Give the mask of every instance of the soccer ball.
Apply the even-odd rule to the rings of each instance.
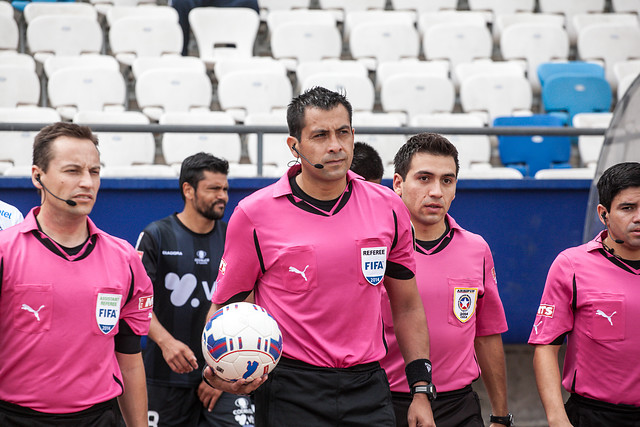
[[[230,304],[218,310],[206,324],[202,336],[202,350],[206,362],[220,378],[230,381],[241,379],[253,380],[272,371],[279,361],[282,351],[282,335],[276,322],[263,307],[250,303],[242,302]]]

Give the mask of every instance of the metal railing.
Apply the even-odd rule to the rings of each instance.
[[[412,135],[423,132],[430,132],[448,135],[515,135],[568,136],[593,135],[605,135],[606,128],[543,127],[526,127],[522,126],[488,127],[378,127],[364,126],[356,128],[356,134],[373,135]],[[145,125],[123,124],[82,124],[88,126],[95,132],[117,132],[138,133],[147,132],[159,134],[164,133],[236,133],[242,135],[257,134],[257,176],[263,176],[263,134],[288,134],[288,128],[284,126],[250,125],[172,125],[150,124]],[[51,123],[0,123],[0,131],[37,131]]]

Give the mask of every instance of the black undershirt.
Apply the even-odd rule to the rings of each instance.
[[[303,200],[316,208],[326,212],[330,212],[339,200],[342,195],[334,199],[330,200],[322,200],[316,199],[310,196],[303,191],[297,183],[295,179],[297,175],[295,175],[289,178],[292,194],[296,197]]]
[[[451,230],[448,222],[446,218],[445,219],[445,224],[446,228],[443,234],[435,240],[427,241],[416,239],[416,244],[418,245],[426,251],[428,251],[434,248],[449,234],[450,230]]]

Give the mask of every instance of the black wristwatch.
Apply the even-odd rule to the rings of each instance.
[[[508,413],[507,416],[498,416],[490,415],[490,423],[495,423],[504,425],[508,427],[512,426],[514,425],[513,420],[513,415],[510,413]]]
[[[429,401],[432,401],[436,399],[437,395],[436,389],[434,384],[432,383],[428,383],[430,384],[423,385],[419,385],[411,387],[411,393],[412,397],[417,393],[421,393],[426,394]]]

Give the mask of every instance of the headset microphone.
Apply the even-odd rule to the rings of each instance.
[[[317,163],[315,164],[311,162],[303,155],[296,149],[296,144],[293,144],[292,149],[301,157],[308,163],[314,167],[318,169],[322,169],[325,167],[321,164]]]
[[[73,200],[69,199],[64,199],[54,194],[49,190],[47,188],[42,182],[39,175],[37,175],[35,179],[43,188],[48,193],[55,198],[64,202],[68,205],[71,206],[76,206],[77,204],[78,203]]]
[[[606,217],[606,213],[604,211],[601,215],[601,216],[605,223],[605,228],[606,226],[609,235],[615,243],[619,244],[623,244],[624,242],[624,240],[620,239],[616,239],[612,234],[607,223]]]

